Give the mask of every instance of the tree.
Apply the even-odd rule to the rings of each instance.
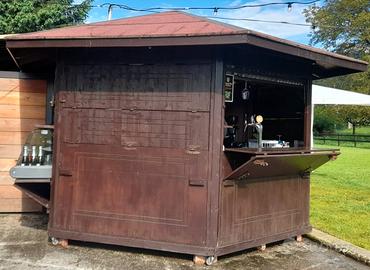
[[[320,45],[326,49],[334,52],[361,59],[370,62],[370,0],[325,0],[323,7],[311,6],[305,10],[306,21],[312,25],[311,38],[311,45]],[[315,81],[316,84],[369,94],[370,94],[370,72],[369,69],[365,72]],[[369,124],[370,112],[370,107],[352,106],[336,106],[337,113],[342,116],[343,121],[349,121],[354,127],[353,132],[356,126]]]
[[[84,0],[80,5],[73,5],[74,0],[0,0],[0,34],[20,33],[44,30],[62,26],[66,26],[81,23],[85,20],[91,7],[92,0]]]
[[[326,0],[323,7],[312,6],[305,10],[306,21],[312,24],[311,43],[314,44],[320,44],[325,48],[332,51],[354,57],[361,58],[364,56],[369,54],[370,46],[370,1],[366,0]]]

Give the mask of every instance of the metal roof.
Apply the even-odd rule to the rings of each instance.
[[[176,46],[209,45],[248,44],[315,61],[320,66],[327,68],[343,67],[357,71],[363,71],[367,69],[367,62],[340,55],[265,34],[212,20],[179,11],[171,11],[154,14],[81,25],[60,28],[36,32],[6,36],[7,48],[82,47],[133,47],[156,46]]]
[[[206,35],[218,35],[233,34],[246,31],[245,29],[215,21],[210,21],[201,17],[179,12],[165,12],[155,14],[121,19],[68,27],[17,35],[12,37],[12,39],[54,39],[99,38],[124,38],[135,37],[139,38],[146,37],[193,36]]]

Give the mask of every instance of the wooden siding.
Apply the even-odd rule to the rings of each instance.
[[[29,132],[33,129],[36,124],[43,124],[45,120],[46,84],[45,80],[24,79],[12,78],[0,78],[0,212],[27,212],[40,211],[41,207],[17,188],[13,186],[13,180],[9,175],[8,171],[15,163],[21,151],[22,146]]]

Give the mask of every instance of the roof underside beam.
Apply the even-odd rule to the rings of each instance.
[[[358,60],[317,49],[306,46],[293,43],[284,43],[277,39],[275,40],[261,36],[250,34],[235,34],[231,35],[219,35],[197,36],[186,37],[182,36],[163,37],[123,38],[109,38],[53,39],[41,39],[19,40],[15,39],[6,41],[7,48],[96,48],[103,47],[107,48],[112,47],[140,47],[169,46],[193,46],[206,45],[210,46],[217,45],[246,44],[255,46],[313,61],[324,70],[342,70],[344,74],[367,70],[367,63],[363,61]]]

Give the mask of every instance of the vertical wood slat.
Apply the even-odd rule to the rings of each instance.
[[[9,78],[0,78],[0,212],[32,212],[41,210],[41,206],[36,203],[21,191],[13,186],[13,180],[9,175],[9,169],[14,166],[21,151],[22,146],[29,132],[32,131],[36,124],[44,124],[46,96],[46,81],[44,80]]]

